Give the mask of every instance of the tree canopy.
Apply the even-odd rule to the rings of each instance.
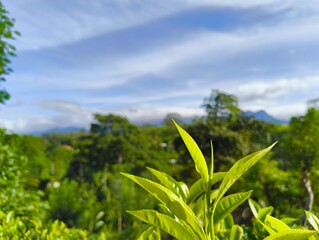
[[[12,42],[16,37],[20,35],[20,33],[14,30],[14,24],[15,22],[14,18],[9,17],[9,12],[5,8],[1,1],[0,3],[0,56],[0,104],[2,104],[9,100],[10,96],[8,92],[1,84],[7,80],[5,76],[14,71],[8,66],[11,62],[10,58],[16,56],[16,49]]]

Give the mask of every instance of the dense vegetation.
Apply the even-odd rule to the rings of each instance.
[[[129,215],[125,210],[158,209],[158,201],[119,173],[124,172],[154,180],[154,171],[147,170],[146,166],[159,170],[190,186],[200,178],[190,154],[172,123],[165,118],[163,126],[136,126],[121,116],[97,114],[89,132],[83,131],[65,134],[50,134],[39,137],[26,135],[7,134],[4,129],[0,133],[0,185],[0,235],[5,239],[20,238],[31,239],[56,239],[60,236],[65,239],[115,239],[134,239],[141,230],[142,222]],[[203,103],[207,113],[205,117],[195,118],[191,124],[183,124],[182,118],[175,119],[194,139],[202,151],[204,158],[209,164],[211,157],[211,140],[214,147],[214,172],[225,172],[242,157],[266,147],[278,140],[279,142],[268,154],[233,185],[227,193],[248,192],[257,209],[269,208],[277,219],[290,217],[290,223],[295,225],[308,224],[305,220],[304,209],[317,213],[319,209],[315,203],[319,193],[318,186],[310,184],[318,180],[318,149],[319,111],[311,108],[305,116],[293,118],[288,126],[274,125],[245,116],[238,106],[237,97],[220,92],[214,91]],[[242,236],[248,239],[262,239],[267,235],[253,219],[253,214],[246,201],[232,212],[234,222],[241,227]],[[171,238],[162,233],[163,240]]]

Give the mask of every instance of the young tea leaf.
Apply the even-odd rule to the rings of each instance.
[[[315,230],[318,231],[319,229],[319,220],[317,216],[310,212],[305,210],[306,216],[306,217],[308,221]]]
[[[157,227],[153,225],[152,225],[148,227],[140,234],[138,236],[136,239],[137,240],[148,240],[153,238],[154,240],[156,240],[154,239],[158,240],[156,238],[152,237],[153,233],[156,232]],[[160,240],[160,235],[158,239]]]
[[[196,235],[198,235],[200,239],[205,239],[205,235],[204,231],[195,214],[185,202],[170,190],[159,184],[150,180],[129,174],[123,173],[121,174],[130,179],[139,185],[147,191],[154,197],[162,203],[166,205],[166,207],[180,219],[188,223],[191,227]]]
[[[186,198],[184,191],[179,182],[178,182],[173,178],[167,174],[163,172],[159,171],[149,167],[146,168],[161,182],[161,184],[164,186],[176,194],[176,195],[185,200]],[[186,184],[185,186],[187,187]],[[187,191],[186,189],[185,191]]]
[[[231,229],[230,236],[229,240],[239,240],[243,239],[243,235],[244,235],[242,227],[241,227],[237,225],[233,225]]]
[[[288,230],[272,234],[264,239],[265,240],[284,240],[282,239],[291,240],[306,240],[317,233],[316,231],[306,230],[295,229],[291,229],[289,230]]]
[[[265,207],[260,209],[258,213],[258,217],[257,217],[260,221],[264,222],[267,216],[272,214],[272,213],[274,209],[272,206],[268,206],[270,207]]]
[[[173,121],[176,127],[186,146],[195,164],[196,169],[204,180],[205,184],[209,182],[209,177],[207,164],[205,159],[201,151],[196,143],[190,135],[174,121]]]
[[[253,200],[252,199],[248,199],[249,206],[255,218],[258,218],[258,212],[260,208],[259,204]]]
[[[164,231],[168,233],[174,237],[179,240],[202,240],[197,236],[191,232],[184,226],[180,223],[178,222],[174,219],[166,215],[160,213],[154,210],[140,210],[138,211],[126,211],[130,214],[136,217],[145,222],[153,225],[158,227]]]
[[[220,186],[219,189],[216,199],[215,204],[216,202],[215,207],[218,202],[233,184],[246,172],[256,163],[266,155],[273,147],[276,143],[273,144],[267,148],[249,155],[237,161],[227,173]]]
[[[283,222],[280,220],[276,218],[269,215],[266,216],[266,221],[268,221],[274,229],[278,232],[287,231],[285,230],[290,230],[291,228]]]
[[[244,192],[232,194],[225,197],[220,200],[217,205],[214,216],[214,224],[216,225],[239,206],[249,198],[252,192],[253,191],[247,191],[249,192]]]

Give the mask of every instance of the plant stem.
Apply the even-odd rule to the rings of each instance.
[[[206,205],[205,212],[205,224],[206,232],[208,239],[213,240],[214,238],[214,231],[213,216],[211,211],[210,197],[211,185],[209,180],[209,182],[207,186],[205,196],[206,194],[206,202],[205,207]]]

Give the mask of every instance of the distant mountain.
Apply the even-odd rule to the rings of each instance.
[[[60,134],[76,132],[82,131],[86,131],[82,128],[72,126],[64,128],[56,128],[42,131],[30,133],[32,134],[30,135],[39,136],[47,134],[60,133]]]
[[[265,111],[263,110],[262,110],[254,112],[250,111],[243,112],[247,116],[255,117],[256,119],[261,121],[268,122],[276,124],[288,124],[288,121],[283,121],[285,120],[278,119],[270,115]],[[82,131],[87,131],[85,129],[73,126],[68,126],[70,127],[62,128],[57,128],[41,131],[31,133],[31,135],[37,136],[41,136],[47,134],[60,133],[60,134],[77,132]],[[164,118],[160,118],[158,119],[154,119],[150,121],[145,122],[143,121],[133,121],[134,124],[141,125],[147,125],[149,124],[155,126],[163,126],[163,122]],[[187,117],[183,117],[181,115],[179,120],[183,123],[190,124],[196,117],[200,117],[201,116]]]
[[[248,116],[254,117],[258,120],[272,123],[277,124],[288,124],[288,121],[283,121],[285,120],[278,119],[270,115],[265,111],[264,110],[260,110],[255,112],[249,111],[244,112],[245,115]]]

